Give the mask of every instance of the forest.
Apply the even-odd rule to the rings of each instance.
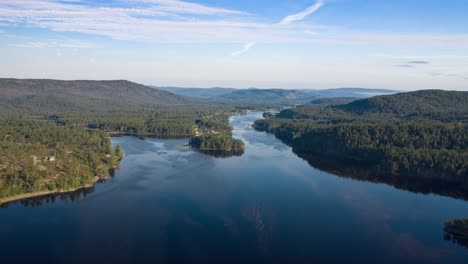
[[[222,107],[218,108],[197,106],[181,106],[155,109],[151,111],[126,111],[91,113],[74,113],[68,112],[54,113],[43,119],[24,116],[17,118],[0,118],[0,147],[2,155],[0,157],[0,199],[26,193],[34,193],[46,191],[57,191],[70,190],[90,185],[97,180],[96,176],[103,178],[107,175],[108,169],[115,167],[122,156],[122,151],[119,146],[115,151],[111,146],[109,136],[130,135],[145,137],[179,138],[194,137],[194,143],[199,139],[210,141],[210,148],[226,151],[237,150],[243,143],[232,138],[228,118],[234,111],[243,112],[232,107]],[[204,136],[195,138],[195,134]],[[53,162],[47,159],[53,157]],[[205,142],[202,146],[209,146]]]
[[[122,149],[118,146],[114,149],[107,134],[101,131],[88,130],[77,126],[58,126],[50,122],[29,120],[0,120],[0,148],[2,154],[0,158],[0,199],[26,193],[33,193],[47,191],[56,192],[75,189],[90,185],[98,180],[109,176],[109,170],[114,168],[118,165],[118,161],[123,157]]]
[[[75,81],[41,80],[0,79],[0,148],[2,154],[0,158],[0,199],[21,194],[70,190],[87,186],[108,175],[108,170],[116,166],[123,155],[120,147],[112,149],[109,136],[130,135],[145,137],[182,138],[200,136],[206,146],[222,150],[239,149],[242,143],[232,138],[228,117],[234,113],[242,113],[251,106],[244,104],[208,104],[192,99],[127,81]]]
[[[421,91],[412,93],[383,96],[355,101],[344,105],[321,107],[308,105],[284,110],[275,116],[255,122],[256,129],[272,133],[292,146],[295,152],[318,155],[363,165],[383,174],[431,178],[468,184],[468,152],[467,93],[461,92]],[[363,110],[367,104],[368,111]]]
[[[187,106],[161,107],[150,110],[140,111],[128,111],[104,112],[93,114],[82,113],[78,114],[62,114],[59,116],[48,117],[56,120],[60,125],[77,125],[86,127],[92,129],[97,129],[111,133],[113,135],[125,135],[150,136],[168,138],[180,138],[193,136],[197,130],[209,131],[213,130],[220,131],[230,131],[230,127],[228,123],[228,118],[231,113],[237,113],[243,111],[233,107],[219,106],[185,105]]]
[[[105,178],[109,169],[117,165],[122,155],[122,151],[119,146],[115,151],[111,146],[110,136],[131,135],[146,137],[182,138],[193,137],[197,134],[202,136],[196,138],[194,142],[199,139],[211,141],[210,148],[229,151],[240,148],[243,143],[233,139],[228,121],[229,115],[234,111],[243,112],[230,107],[222,107],[218,108],[197,106],[180,106],[155,109],[151,111],[127,111],[91,113],[79,113],[63,112],[50,114],[46,119],[23,116],[18,118],[0,118],[0,147],[2,155],[0,157],[0,199],[21,194],[48,191],[52,192],[75,189],[93,184],[98,178]],[[47,160],[52,157],[53,161]]]

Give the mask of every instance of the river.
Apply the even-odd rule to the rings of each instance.
[[[239,157],[216,158],[179,146],[187,143],[187,139],[140,139],[136,137],[117,137],[112,139],[114,145],[120,144],[126,154],[114,177],[86,192],[16,202],[0,209],[0,250],[2,263],[206,263],[468,263],[468,249],[452,242],[444,240],[443,223],[447,218],[468,217],[468,201],[432,194],[422,194],[394,188],[387,184],[369,182],[336,176],[313,167],[293,153],[291,148],[271,135],[253,130],[250,124],[261,117],[261,113],[252,112],[247,115],[231,117],[234,137],[242,139],[246,146],[245,153]]]

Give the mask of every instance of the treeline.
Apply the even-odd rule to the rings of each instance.
[[[121,134],[164,137],[189,137],[194,135],[195,128],[219,131],[226,131],[230,129],[226,116],[231,113],[239,111],[249,106],[244,105],[218,104],[209,104],[138,84],[125,81],[73,81],[0,79],[0,119],[29,119],[52,120],[62,125],[76,125],[92,129],[97,129],[116,134]]]
[[[164,137],[189,137],[194,135],[196,130],[210,131],[212,130],[229,132],[231,128],[228,121],[230,115],[243,111],[233,106],[219,105],[184,105],[186,106],[159,107],[151,109],[142,109],[137,111],[122,109],[119,111],[114,111],[94,113],[81,113],[77,114],[69,113],[63,113],[59,115],[50,115],[47,119],[55,119],[59,124],[66,125],[78,125],[93,129],[97,129],[116,134],[134,135]]]
[[[89,115],[68,116],[57,119],[59,123],[65,125],[80,125],[92,129],[96,129],[112,133],[113,134],[136,135],[162,137],[190,137],[193,133],[195,122],[197,115],[190,113],[184,113],[162,114],[159,112],[122,112],[118,114],[111,113],[107,114]]]
[[[74,189],[83,187],[95,182],[97,177],[107,177],[110,169],[117,165],[123,154],[120,147],[113,148],[107,134],[101,131],[91,131],[78,126],[71,127],[67,126],[58,126],[52,123],[44,121],[20,120],[0,120],[0,168],[0,198],[22,194],[46,191],[53,191]]]
[[[254,126],[258,129],[272,133],[291,145],[296,152],[324,156],[367,166],[381,173],[388,174],[424,177],[456,182],[468,182],[468,123],[461,121],[466,114],[465,110],[466,106],[462,106],[457,112],[454,120],[450,119],[454,113],[453,106],[445,108],[445,104],[450,104],[451,100],[434,97],[449,93],[448,99],[453,97],[452,92],[428,91],[411,94],[384,96],[374,99],[365,99],[341,106],[331,106],[327,107],[307,106],[284,110],[276,116],[257,121]],[[428,98],[435,100],[439,103],[438,108],[427,102]],[[364,104],[372,105],[367,112],[359,109],[365,109]],[[412,102],[407,97],[414,98],[413,106],[407,106]],[[457,98],[452,104],[460,104]],[[402,101],[394,100],[395,96]],[[392,100],[385,100],[388,96]]]
[[[296,152],[324,155],[329,157],[358,162],[362,164],[369,165],[383,172],[416,176],[439,177],[448,180],[465,181],[468,174],[468,126],[463,124],[422,123],[418,122],[404,121],[396,123],[359,123],[332,125],[317,124],[313,122],[304,120],[300,121],[275,119],[267,119],[256,122],[256,128],[271,133],[291,144]]]
[[[202,116],[198,119],[196,121],[197,126],[202,130],[201,132],[207,133],[211,133],[212,131],[221,132],[229,134],[232,132],[232,128],[229,124],[229,119],[233,112],[218,112],[216,113],[206,114]],[[237,110],[237,113],[242,113],[246,111],[241,110]]]
[[[370,98],[352,101],[352,102],[339,105],[332,105],[308,104],[294,108],[287,109],[279,113],[278,117],[292,119],[310,119],[318,122],[329,123],[337,123],[361,121],[366,122],[379,122],[382,120],[407,120],[430,121],[453,122],[468,122],[468,92],[430,90],[420,91],[382,96],[378,96]]]
[[[387,96],[378,96],[341,105],[334,107],[335,109],[339,109],[352,114],[369,116],[376,115],[382,115],[391,116],[399,118],[412,119],[419,119],[440,120],[449,122],[458,121],[468,121],[468,92],[454,91],[430,90],[423,90],[421,91],[403,93]]]

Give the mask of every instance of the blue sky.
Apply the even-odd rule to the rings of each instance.
[[[192,0],[1,0],[0,8],[0,77],[76,79],[126,79],[146,84],[197,87],[214,87],[311,88],[354,87],[387,88],[406,90],[432,89],[468,90],[468,2],[464,0],[435,1],[429,0],[394,1],[374,0],[256,0]]]

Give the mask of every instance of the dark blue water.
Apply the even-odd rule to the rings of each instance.
[[[0,263],[17,263],[29,261],[39,263],[152,263],[468,263],[468,249],[443,239],[443,223],[446,218],[468,217],[468,202],[436,195],[425,195],[397,189],[388,185],[347,179],[317,170],[295,155],[290,148],[271,135],[254,131],[250,126],[253,121],[261,117],[261,112],[233,117],[230,124],[235,127],[234,135],[247,143],[244,156],[217,159],[179,146],[188,140],[139,139],[134,137],[113,138],[113,143],[122,145],[125,155],[120,168],[112,179],[98,185],[88,193],[14,203],[5,208],[0,208]]]

